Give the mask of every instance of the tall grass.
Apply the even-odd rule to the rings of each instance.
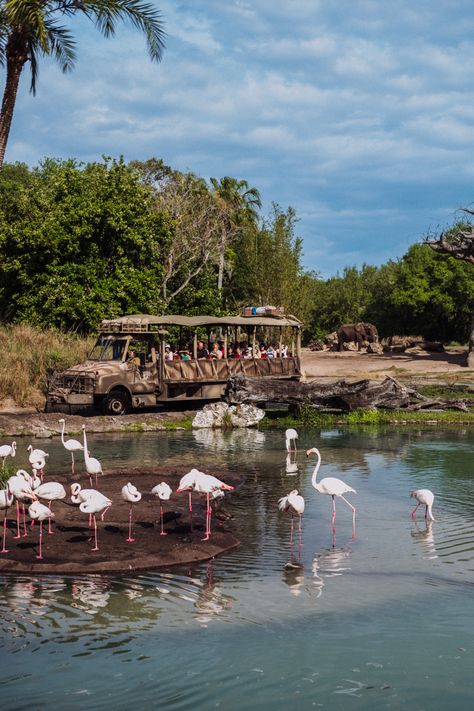
[[[41,329],[24,324],[0,326],[0,352],[2,356],[0,360],[0,403],[21,406],[30,406],[43,407],[45,400],[44,394],[47,381],[47,368],[60,369],[82,362],[94,342],[89,338],[81,338],[75,334],[49,329]]]

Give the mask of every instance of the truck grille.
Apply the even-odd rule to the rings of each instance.
[[[94,393],[94,379],[86,375],[66,374],[60,374],[53,378],[50,388],[50,390],[65,390],[71,393]]]

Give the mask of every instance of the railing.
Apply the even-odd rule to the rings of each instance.
[[[241,374],[247,377],[289,377],[300,375],[299,359],[292,357],[287,358],[247,359],[218,359],[209,360],[205,359],[193,360],[164,361],[163,378],[167,382],[194,381],[226,381],[229,377]]]

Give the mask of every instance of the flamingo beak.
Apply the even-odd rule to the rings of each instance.
[[[220,488],[223,490],[232,491],[236,488],[234,487],[226,484],[222,484]]]
[[[188,487],[186,488],[180,488],[176,490],[176,493],[182,493],[188,491],[189,491],[193,488],[192,487]]]

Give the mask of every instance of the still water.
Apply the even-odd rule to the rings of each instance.
[[[224,505],[235,516],[230,526],[243,543],[238,549],[197,567],[118,577],[0,577],[0,697],[2,710],[57,708],[62,709],[289,709],[329,708],[333,709],[472,709],[474,686],[474,431],[360,429],[300,431],[297,473],[286,473],[283,433],[250,431],[225,433],[205,431],[90,437],[91,449],[107,468],[129,464],[183,464],[203,469],[226,466],[245,475],[245,483]],[[352,534],[351,509],[338,500],[335,534],[331,529],[331,500],[311,488],[312,462],[305,459],[304,449],[318,445],[324,458],[319,477],[338,476],[359,492],[347,495],[357,507],[355,539]],[[277,510],[278,499],[296,487],[306,500],[302,537],[290,544],[290,518]],[[410,515],[415,503],[408,493],[414,488],[429,488],[435,493],[434,524],[426,526],[421,506],[414,524]],[[68,457],[57,440],[50,443],[49,477],[67,467]],[[27,441],[19,447],[18,463],[25,459]]]

